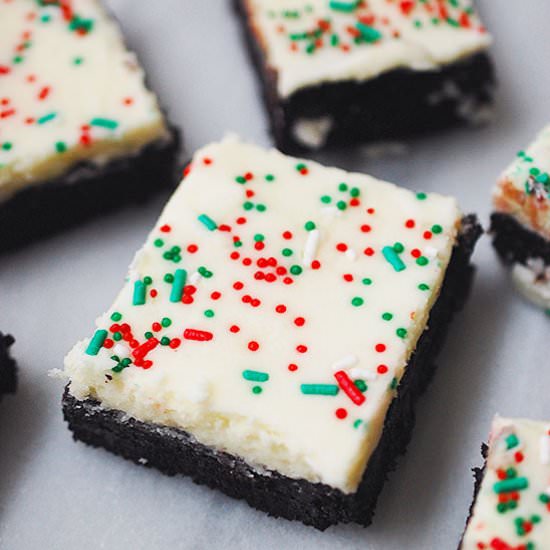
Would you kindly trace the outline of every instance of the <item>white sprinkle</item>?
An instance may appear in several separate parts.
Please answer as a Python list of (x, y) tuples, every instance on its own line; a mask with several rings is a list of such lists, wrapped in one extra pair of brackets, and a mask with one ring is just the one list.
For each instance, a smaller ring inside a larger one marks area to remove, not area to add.
[(364, 369), (358, 368), (352, 368), (349, 373), (352, 378), (361, 378), (366, 380), (371, 381), (376, 379), (376, 375), (372, 372)]
[(309, 231), (307, 239), (305, 246), (303, 258), (303, 265), (309, 267), (314, 260), (315, 260), (318, 248), (320, 236), (319, 230), (315, 229)]
[(349, 248), (348, 248), (345, 253), (345, 255), (349, 261), (355, 261), (357, 256), (356, 252), (353, 249)]
[(337, 371), (351, 368), (358, 363), (358, 357), (350, 354), (343, 357), (335, 362), (332, 366), (333, 370)]
[(438, 253), (438, 251), (436, 248), (429, 246), (427, 246), (425, 250), (425, 256), (427, 256), (429, 258), (433, 258), (437, 257)]
[(196, 285), (202, 278), (202, 275), (197, 271), (190, 276), (189, 281), (192, 285)]
[(550, 465), (550, 435), (546, 434), (540, 437), (540, 460), (543, 465)]

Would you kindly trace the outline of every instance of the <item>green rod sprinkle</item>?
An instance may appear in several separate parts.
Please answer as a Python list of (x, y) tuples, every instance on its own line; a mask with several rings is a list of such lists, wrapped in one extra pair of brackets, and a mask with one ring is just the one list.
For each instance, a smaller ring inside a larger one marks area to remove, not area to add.
[(90, 125), (92, 126), (101, 127), (112, 130), (116, 129), (118, 126), (118, 122), (115, 121), (111, 119), (96, 117), (91, 120)]
[(359, 4), (358, 0), (349, 1), (337, 0), (330, 0), (329, 5), (330, 9), (337, 11), (346, 12), (351, 12), (355, 10)]
[(493, 487), (494, 490), (497, 494), (509, 492), (526, 489), (528, 486), (528, 479), (524, 477), (520, 477), (516, 478), (513, 478), (500, 481), (495, 483)]
[(132, 301), (133, 305), (141, 305), (145, 304), (146, 298), (146, 286), (144, 282), (140, 280), (134, 282), (133, 300)]
[(205, 214), (201, 214), (198, 218), (198, 219), (208, 230), (213, 231), (217, 228), (217, 224), (209, 216)]
[(187, 271), (183, 269), (177, 269), (174, 275), (174, 279), (170, 295), (170, 301), (174, 303), (179, 302), (181, 299), (183, 294), (183, 290), (185, 286), (187, 277)]
[(41, 125), (53, 119), (57, 116), (57, 113), (53, 112), (48, 114), (47, 114), (37, 119), (37, 124)]
[(385, 259), (391, 264), (394, 269), (398, 272), (402, 271), (406, 269), (405, 265), (399, 256), (395, 251), (393, 247), (387, 246), (381, 249)]
[(107, 330), (97, 330), (91, 340), (87, 348), (85, 353), (89, 355), (93, 356), (97, 355), (103, 344), (108, 334)]
[(264, 372), (249, 370), (243, 370), (242, 375), (245, 380), (257, 382), (265, 382), (269, 380), (269, 374)]
[(328, 395), (333, 396), (337, 395), (339, 391), (339, 387), (337, 385), (329, 384), (302, 384), (300, 387), (302, 393), (306, 395)]

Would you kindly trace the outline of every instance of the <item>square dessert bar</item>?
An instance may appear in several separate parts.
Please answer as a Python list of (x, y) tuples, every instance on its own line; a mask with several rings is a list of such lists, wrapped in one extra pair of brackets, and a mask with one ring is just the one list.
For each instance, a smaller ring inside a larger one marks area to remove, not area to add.
[(13, 344), (15, 340), (11, 335), (4, 334), (0, 331), (0, 398), (5, 394), (14, 393), (16, 389), (16, 365), (15, 361), (10, 354), (10, 348)]
[(469, 0), (234, 0), (243, 25), (250, 52), (262, 82), (263, 94), (277, 146), (283, 150), (315, 149), (333, 145), (345, 146), (360, 142), (398, 139), (463, 123), (476, 124), (486, 121), (491, 113), (494, 78), (493, 69), (487, 53), (491, 40)]
[(155, 96), (145, 85), (143, 72), (134, 54), (127, 49), (117, 24), (97, 0), (18, 0), (0, 3), (0, 252), (16, 247), (127, 203), (142, 201), (154, 192), (175, 182), (179, 138), (177, 132), (168, 126)]
[(550, 311), (550, 126), (547, 126), (527, 149), (518, 153), (516, 158), (501, 176), (494, 190), (493, 198), (494, 212), (492, 216), (491, 229), (495, 248), (505, 263), (512, 266), (512, 274), (517, 287), (529, 300)]
[(338, 522), (370, 523), (379, 491), (398, 454), (404, 451), (414, 424), (414, 402), (430, 380), (437, 354), (453, 312), (463, 304), (472, 274), (469, 258), (480, 231), (474, 217), (462, 217), (453, 198), (412, 192), (374, 178), (284, 156), (230, 138), (199, 151), (142, 249), (132, 262), (126, 284), (110, 309), (98, 319), (93, 336), (77, 344), (64, 361), (69, 383), (63, 399), (64, 414), (75, 437), (172, 474), (182, 473), (276, 516), (296, 519), (321, 529)]
[(539, 422), (522, 419), (509, 419), (496, 417), (493, 422), (488, 448), (484, 446), (485, 467), (476, 471), (476, 495), (460, 550), (542, 550), (550, 548), (550, 422)]

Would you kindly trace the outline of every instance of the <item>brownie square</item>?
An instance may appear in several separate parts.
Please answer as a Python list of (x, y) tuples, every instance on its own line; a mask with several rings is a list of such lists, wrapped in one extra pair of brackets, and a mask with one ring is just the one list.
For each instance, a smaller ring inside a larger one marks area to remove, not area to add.
[(494, 549), (499, 550), (516, 549), (545, 548), (550, 537), (550, 522), (548, 514), (550, 510), (550, 423), (530, 420), (497, 417), (493, 421), (488, 445), (482, 445), (482, 452), (485, 463), (483, 468), (475, 468), (475, 492), (465, 532), (460, 545), (460, 550)]
[(472, 277), (470, 257), (481, 230), (475, 216), (462, 216), (454, 199), (434, 194), (415, 193), (365, 175), (349, 173), (228, 139), (198, 150), (179, 187), (130, 267), (127, 282), (111, 308), (98, 321), (93, 336), (77, 344), (64, 361), (68, 383), (63, 402), (64, 413), (75, 438), (107, 449), (170, 474), (181, 473), (276, 516), (298, 520), (321, 529), (342, 521), (370, 525), (382, 483), (409, 441), (414, 422), (414, 405), (433, 374), (436, 358), (452, 316), (464, 303)]
[(4, 334), (0, 331), (0, 397), (5, 394), (14, 393), (16, 389), (16, 363), (10, 354), (10, 348), (16, 340), (10, 335)]
[(505, 264), (511, 267), (513, 279), (518, 289), (526, 298), (550, 312), (550, 127), (546, 127), (526, 149), (519, 151), (515, 159), (503, 173), (499, 179), (493, 193), (493, 202), (494, 210), (491, 220), (491, 231), (495, 249)]
[(154, 193), (175, 183), (179, 148), (179, 133), (167, 122), (155, 96), (146, 86), (144, 73), (134, 54), (126, 48), (119, 26), (98, 0), (76, 0), (70, 3), (21, 1), (0, 4), (0, 85), (3, 102), (0, 107), (0, 252), (10, 250), (124, 205), (143, 201)]
[(234, 0), (251, 56), (259, 76), (273, 136), (278, 147), (285, 151), (302, 151), (334, 146), (349, 146), (357, 143), (400, 139), (461, 124), (476, 125), (487, 121), (491, 116), (493, 90), (495, 82), (493, 67), (487, 54), (490, 38), (470, 3), (434, 2), (401, 2), (384, 0), (333, 2), (324, 1), (280, 2), (269, 0)]

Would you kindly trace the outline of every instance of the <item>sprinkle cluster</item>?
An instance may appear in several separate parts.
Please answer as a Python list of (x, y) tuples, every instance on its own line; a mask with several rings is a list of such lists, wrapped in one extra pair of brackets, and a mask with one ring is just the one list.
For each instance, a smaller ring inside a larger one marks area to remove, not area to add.
[(383, 41), (401, 39), (403, 20), (410, 29), (422, 29), (428, 27), (439, 27), (444, 25), (457, 28), (475, 29), (481, 33), (486, 32), (478, 19), (470, 1), (458, 0), (387, 0), (392, 9), (388, 14), (381, 14), (365, 0), (327, 0), (329, 10), (323, 8), (321, 13), (318, 5), (305, 2), (304, 8), (296, 9), (268, 10), (268, 15), (274, 22), (278, 33), (287, 39), (289, 51), (311, 55), (322, 49), (336, 49), (346, 53), (365, 46), (375, 46)]

